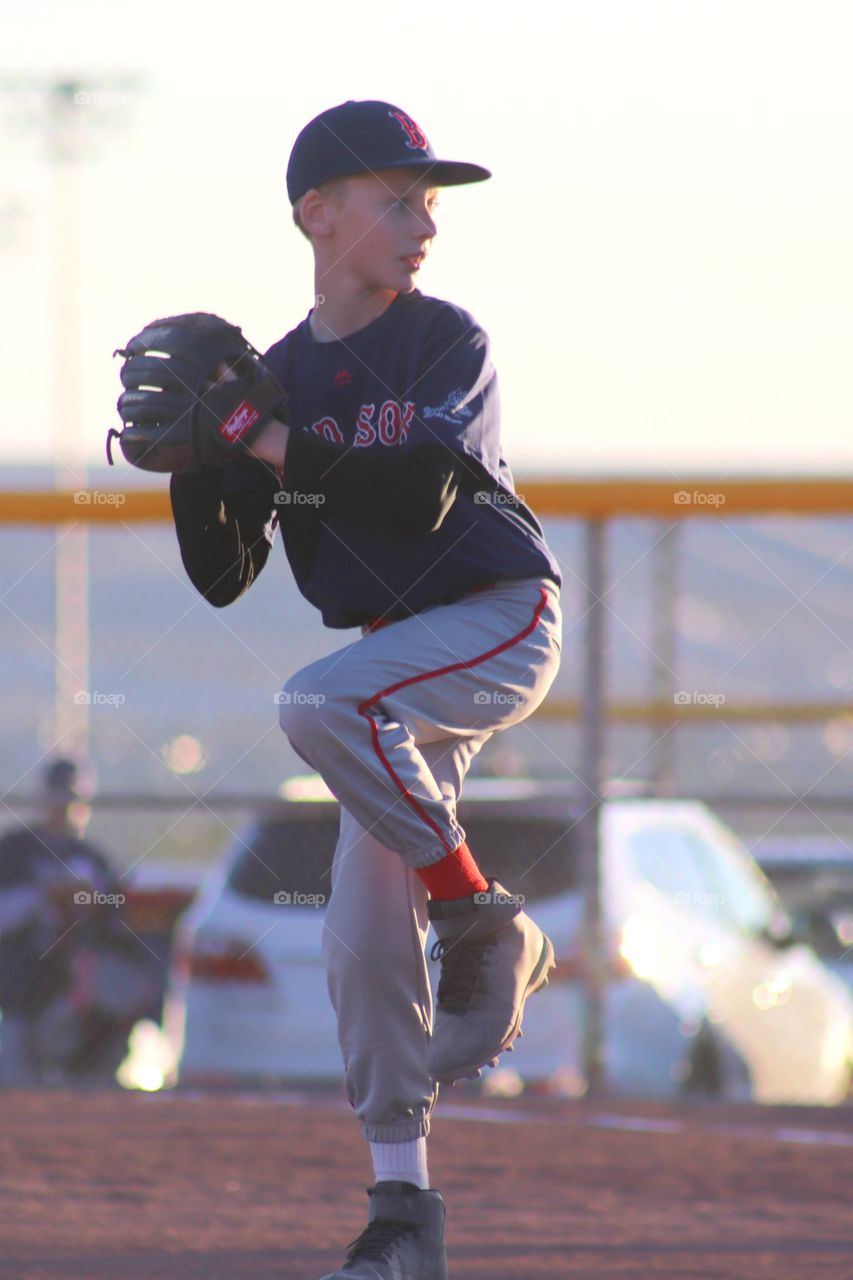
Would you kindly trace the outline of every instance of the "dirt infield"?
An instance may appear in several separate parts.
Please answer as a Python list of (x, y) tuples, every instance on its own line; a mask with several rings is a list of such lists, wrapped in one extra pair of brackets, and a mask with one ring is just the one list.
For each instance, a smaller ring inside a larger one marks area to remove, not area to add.
[[(432, 1182), (446, 1195), (450, 1280), (531, 1280), (560, 1277), (732, 1280), (851, 1280), (853, 1270), (853, 1110), (726, 1108), (531, 1099), (500, 1102), (449, 1095), (436, 1112), (431, 1143)], [(370, 1168), (354, 1117), (340, 1095), (192, 1095), (8, 1091), (0, 1096), (0, 1277), (4, 1280), (184, 1280), (314, 1280), (341, 1264), (345, 1245), (364, 1227)]]

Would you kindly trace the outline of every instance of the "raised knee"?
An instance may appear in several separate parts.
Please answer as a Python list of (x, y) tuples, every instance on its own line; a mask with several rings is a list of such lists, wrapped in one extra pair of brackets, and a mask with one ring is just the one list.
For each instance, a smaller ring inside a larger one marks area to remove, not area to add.
[(321, 695), (309, 693), (302, 689), (294, 689), (287, 683), (277, 696), (279, 720), (280, 727), (290, 739), (301, 739), (312, 732), (319, 711), (325, 702)]
[(280, 727), (293, 745), (310, 743), (319, 733), (323, 735), (330, 710), (330, 697), (305, 673), (297, 673), (276, 696)]

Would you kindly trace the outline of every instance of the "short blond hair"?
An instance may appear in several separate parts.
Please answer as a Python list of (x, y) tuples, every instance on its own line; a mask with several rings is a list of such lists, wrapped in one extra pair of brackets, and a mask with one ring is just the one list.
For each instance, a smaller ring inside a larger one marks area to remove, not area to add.
[[(343, 200), (348, 180), (348, 177), (336, 177), (318, 185), (316, 189), (323, 197), (339, 206)], [(311, 236), (304, 226), (301, 219), (301, 209), (305, 197), (304, 195), (292, 206), (292, 215), (294, 224), (305, 238), (311, 241)]]

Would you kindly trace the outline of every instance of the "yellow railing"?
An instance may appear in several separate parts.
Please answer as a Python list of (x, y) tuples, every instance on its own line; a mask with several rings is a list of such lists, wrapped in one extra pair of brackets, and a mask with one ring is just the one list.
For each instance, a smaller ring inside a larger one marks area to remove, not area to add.
[[(697, 724), (724, 720), (757, 723), (766, 722), (796, 724), (821, 723), (841, 717), (853, 717), (853, 701), (840, 701), (787, 704), (741, 702), (710, 703), (702, 705), (667, 702), (626, 702), (620, 701), (608, 703), (605, 710), (608, 720), (624, 723), (662, 724), (666, 723)], [(577, 720), (580, 716), (580, 704), (574, 700), (549, 697), (534, 714), (542, 720)]]
[[(853, 478), (814, 477), (802, 478), (741, 478), (720, 480), (698, 477), (660, 478), (530, 479), (517, 484), (522, 497), (539, 515), (581, 519), (607, 519), (637, 517), (670, 519), (770, 515), (825, 516), (853, 514)], [(0, 492), (0, 523), (54, 524), (75, 521), (111, 523), (170, 520), (171, 515), (166, 478), (159, 488), (141, 489), (27, 490)]]
[[(853, 515), (853, 478), (740, 478), (717, 481), (704, 476), (674, 479), (658, 477), (641, 478), (531, 479), (517, 485), (525, 500), (539, 515), (584, 520), (628, 518), (680, 519), (780, 515), (812, 516)], [(72, 522), (106, 524), (168, 521), (172, 518), (166, 477), (159, 487), (140, 489), (23, 490), (0, 492), (0, 524), (62, 524)], [(821, 722), (853, 714), (853, 701), (798, 703), (800, 704), (613, 702), (605, 708), (608, 719), (624, 723), (704, 723), (720, 720), (798, 724)], [(536, 713), (545, 720), (578, 720), (581, 708), (575, 700), (551, 698)]]

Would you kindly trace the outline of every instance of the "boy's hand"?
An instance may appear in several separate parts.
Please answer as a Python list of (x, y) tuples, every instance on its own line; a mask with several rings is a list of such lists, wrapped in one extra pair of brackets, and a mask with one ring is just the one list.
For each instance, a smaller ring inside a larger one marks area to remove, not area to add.
[(147, 326), (117, 353), (126, 357), (121, 373), (124, 390), (117, 404), (125, 429), (111, 429), (106, 443), (109, 462), (112, 437), (117, 436), (126, 459), (141, 469), (157, 471), (183, 471), (223, 465), (239, 451), (250, 447), (274, 418), (283, 427), (287, 400), (283, 389), (239, 329), (219, 317), (203, 312), (160, 319)]
[[(247, 448), (252, 455), (275, 466), (277, 470), (282, 471), (289, 437), (289, 425), (276, 418), (272, 418), (262, 429)], [(237, 373), (222, 361), (214, 371), (216, 380), (224, 382), (237, 380)]]

